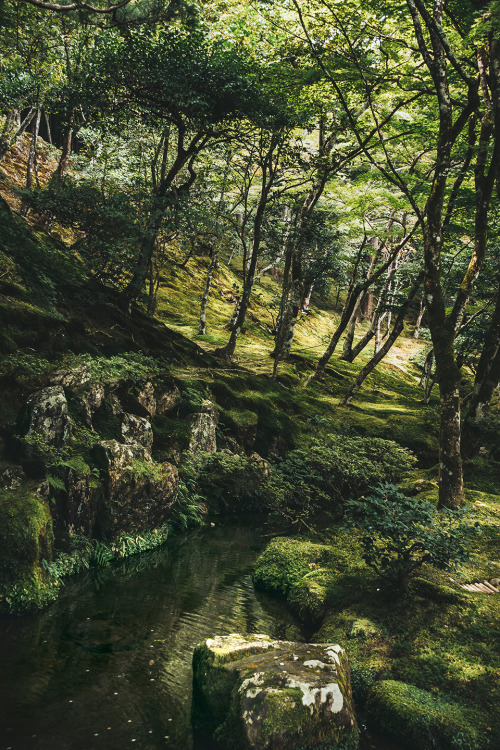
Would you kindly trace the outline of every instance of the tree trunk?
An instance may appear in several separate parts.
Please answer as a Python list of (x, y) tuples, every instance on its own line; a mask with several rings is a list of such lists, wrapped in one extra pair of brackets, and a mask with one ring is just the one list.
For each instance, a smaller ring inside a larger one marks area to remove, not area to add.
[(434, 350), (431, 348), (426, 357), (424, 362), (422, 375), (419, 384), (424, 390), (424, 404), (429, 404), (433, 386), (435, 382), (435, 376), (432, 372), (432, 368), (434, 363)]
[(212, 280), (213, 272), (217, 265), (217, 253), (212, 249), (212, 256), (207, 268), (207, 272), (205, 286), (202, 298), (200, 310), (199, 326), (198, 335), (205, 335), (206, 331), (206, 313)]
[(423, 298), (422, 299), (420, 305), (420, 309), (413, 334), (414, 340), (419, 338), (420, 329), (423, 317), (426, 311), (426, 307)]
[[(35, 123), (32, 136), (26, 171), (26, 189), (30, 191), (33, 189), (33, 176), (36, 170), (37, 148), (37, 141), (41, 116), (41, 110), (39, 107), (36, 111)], [(22, 216), (28, 213), (29, 204), (27, 200), (23, 200), (20, 211)]]
[[(2, 139), (0, 150), (0, 162), (4, 159), (11, 146), (25, 131), (31, 123), (37, 112), (37, 108), (31, 108), (25, 118), (20, 124), (17, 130), (12, 137), (7, 133), (5, 133), (5, 138)], [(16, 125), (18, 121), (16, 118)]]
[(61, 153), (57, 168), (52, 176), (51, 181), (55, 186), (59, 185), (68, 167), (71, 154), (72, 146), (73, 130), (74, 116), (72, 115), (68, 126), (64, 133)]
[(310, 303), (315, 284), (313, 282), (311, 283), (310, 283), (306, 290), (306, 292), (304, 298), (302, 302), (302, 311), (306, 314), (309, 310)]
[(497, 293), (496, 303), (481, 355), (477, 367), (473, 391), (468, 402), (467, 415), (462, 429), (463, 450), (464, 456), (469, 458), (477, 453), (481, 445), (481, 422), (486, 416), (490, 408), (490, 404), (500, 379), (500, 289)]
[(9, 149), (11, 142), (11, 135), (18, 122), (19, 114), (17, 109), (12, 109), (8, 111), (0, 137), (0, 161)]
[(358, 299), (356, 303), (349, 322), (341, 356), (340, 359), (348, 361), (352, 361), (351, 359), (352, 349), (359, 312), (363, 299), (365, 295), (363, 293)]
[(423, 272), (421, 272), (415, 281), (397, 317), (392, 330), (383, 345), (367, 364), (362, 368), (355, 381), (341, 402), (343, 406), (348, 405), (359, 390), (366, 377), (371, 373), (388, 352), (403, 330), (404, 326), (404, 318), (408, 304), (415, 296), (422, 282), (423, 276)]

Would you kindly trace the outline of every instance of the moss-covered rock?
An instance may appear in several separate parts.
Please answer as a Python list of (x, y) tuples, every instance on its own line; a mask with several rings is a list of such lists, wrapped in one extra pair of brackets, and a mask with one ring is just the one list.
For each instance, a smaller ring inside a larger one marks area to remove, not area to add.
[(49, 579), (43, 567), (42, 560), (52, 560), (53, 548), (53, 535), (52, 520), (48, 505), (33, 492), (24, 487), (20, 489), (16, 487), (13, 491), (0, 491), (0, 527), (2, 531), (2, 543), (0, 547), (0, 611), (19, 613), (37, 610), (56, 597), (57, 585)]
[(37, 391), (30, 395), (18, 416), (17, 425), (19, 436), (23, 438), (22, 444), (22, 454), (29, 462), (42, 460), (48, 451), (56, 451), (68, 445), (71, 433), (71, 421), (68, 411), (68, 405), (63, 387), (59, 385), (54, 385)]
[(218, 420), (218, 414), (216, 406), (208, 400), (203, 400), (199, 412), (191, 415), (188, 419), (191, 429), (189, 446), (189, 450), (196, 453), (203, 452), (212, 454), (216, 452), (217, 448), (216, 441), (216, 428)]
[(308, 644), (271, 640), (268, 636), (252, 635), (247, 637), (233, 635), (211, 639), (196, 648), (193, 658), (194, 683), (193, 698), (193, 719), (195, 731), (224, 749), (259, 750), (312, 750), (316, 748), (354, 750), (358, 744), (358, 731), (353, 706), (347, 657), (340, 646), (328, 644)]
[(370, 692), (366, 707), (366, 712), (370, 720), (379, 730), (392, 737), (409, 750), (459, 750), (463, 748), (474, 750), (482, 746), (478, 732), (460, 706), (447, 701), (428, 692), (402, 682), (391, 680), (377, 682)]
[(113, 440), (106, 440), (93, 448), (93, 455), (100, 469), (103, 480), (105, 500), (105, 510), (100, 519), (100, 534), (106, 537), (115, 536), (121, 532), (130, 531), (139, 531), (145, 528), (157, 528), (165, 522), (179, 489), (179, 479), (177, 469), (167, 462), (159, 464), (153, 462), (145, 448), (139, 444), (125, 445)]

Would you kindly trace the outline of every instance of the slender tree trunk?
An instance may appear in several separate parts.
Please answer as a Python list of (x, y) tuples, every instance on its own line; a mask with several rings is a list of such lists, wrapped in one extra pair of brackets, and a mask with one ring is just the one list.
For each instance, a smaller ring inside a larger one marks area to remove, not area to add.
[(240, 299), (238, 312), (234, 327), (232, 328), (229, 340), (226, 346), (220, 349), (217, 349), (215, 353), (223, 357), (228, 363), (232, 360), (238, 339), (244, 324), (248, 308), (256, 270), (258, 256), (261, 240), (262, 226), (270, 185), (263, 189), (255, 217), (253, 238), (251, 252), (249, 260), (248, 272), (245, 278), (243, 291)]
[(52, 176), (51, 181), (55, 187), (61, 183), (62, 179), (68, 168), (72, 149), (73, 133), (74, 115), (72, 115), (69, 124), (64, 133), (61, 153), (57, 167)]
[(352, 347), (354, 340), (355, 332), (359, 313), (362, 301), (365, 295), (363, 293), (357, 300), (348, 325), (342, 352), (340, 359), (344, 360), (351, 361)]
[(358, 285), (351, 290), (344, 306), (339, 324), (334, 332), (327, 348), (322, 356), (319, 360), (314, 373), (309, 378), (307, 382), (314, 380), (321, 380), (324, 375), (324, 370), (335, 350), (339, 340), (348, 324), (357, 301), (362, 292), (362, 288)]
[[(36, 170), (37, 146), (37, 141), (41, 116), (41, 110), (39, 107), (36, 111), (35, 123), (32, 136), (26, 171), (26, 189), (30, 191), (33, 189), (33, 176)], [(21, 207), (21, 215), (27, 215), (29, 206), (28, 201), (23, 200)]]
[(415, 296), (422, 282), (424, 274), (421, 272), (415, 281), (396, 319), (393, 329), (380, 349), (362, 369), (358, 375), (355, 381), (341, 402), (343, 406), (348, 405), (359, 390), (366, 377), (371, 373), (388, 352), (404, 328), (404, 320), (408, 304)]
[(435, 383), (435, 374), (433, 373), (434, 355), (434, 350), (431, 348), (424, 361), (423, 370), (419, 385), (423, 388), (424, 394), (424, 403), (428, 404), (431, 397), (433, 387)]
[(49, 114), (45, 111), (44, 112), (44, 117), (47, 131), (47, 135), (48, 141), (51, 146), (53, 145), (51, 130), (50, 122), (50, 118)]
[[(2, 136), (3, 139), (1, 143), (0, 152), (0, 162), (4, 159), (11, 146), (25, 131), (31, 123), (37, 112), (37, 109), (33, 107), (29, 111), (24, 120), (20, 123), (18, 128), (12, 137), (9, 133), (5, 133), (5, 137)], [(16, 125), (18, 121), (16, 118)]]
[(423, 297), (420, 303), (420, 309), (413, 334), (413, 339), (418, 339), (419, 337), (422, 320), (426, 310), (426, 306), (425, 305)]
[(201, 303), (199, 323), (199, 328), (198, 332), (200, 336), (206, 334), (206, 314), (213, 274), (213, 272), (217, 266), (217, 253), (213, 248), (212, 252), (212, 256), (207, 268), (206, 281)]
[(7, 113), (0, 137), (0, 161), (7, 152), (11, 143), (12, 133), (18, 122), (19, 114), (17, 109), (10, 109)]
[(302, 304), (302, 311), (306, 313), (310, 310), (309, 309), (311, 299), (315, 284), (314, 285), (314, 282), (310, 283), (306, 290), (306, 291)]
[(476, 372), (474, 387), (468, 403), (467, 415), (464, 421), (462, 433), (463, 453), (465, 457), (470, 458), (477, 453), (481, 445), (481, 423), (488, 414), (494, 393), (500, 381), (500, 290), (497, 294), (496, 303)]

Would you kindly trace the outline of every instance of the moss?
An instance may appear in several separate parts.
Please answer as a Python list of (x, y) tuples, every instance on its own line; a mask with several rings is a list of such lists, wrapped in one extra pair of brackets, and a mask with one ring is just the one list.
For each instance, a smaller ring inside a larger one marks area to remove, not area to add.
[(258, 560), (254, 572), (254, 581), (257, 587), (272, 593), (276, 593), (282, 596), (287, 596), (292, 589), (301, 582), (303, 578), (315, 568), (319, 568), (323, 562), (331, 562), (334, 556), (331, 546), (323, 544), (318, 544), (307, 541), (285, 538), (281, 538), (273, 540)]
[(23, 490), (5, 491), (0, 494), (0, 527), (2, 531), (2, 544), (0, 548), (0, 610), (16, 613), (35, 610), (43, 606), (56, 596), (57, 584), (50, 580), (42, 566), (44, 560), (51, 560), (53, 552), (53, 533), (51, 516), (47, 505), (34, 494), (23, 488)]
[(366, 712), (372, 723), (381, 731), (391, 736), (410, 750), (474, 750), (482, 745), (477, 729), (471, 723), (471, 719), (461, 707), (408, 684), (392, 680), (385, 680), (376, 684), (371, 690), (366, 706)]

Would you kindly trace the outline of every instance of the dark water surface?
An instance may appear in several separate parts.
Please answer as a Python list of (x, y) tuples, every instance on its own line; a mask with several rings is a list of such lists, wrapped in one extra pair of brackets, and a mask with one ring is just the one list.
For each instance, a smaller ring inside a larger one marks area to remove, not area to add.
[(44, 612), (27, 618), (0, 620), (0, 750), (122, 750), (189, 749), (192, 745), (190, 725), (191, 661), (194, 645), (216, 634), (257, 632), (291, 640), (302, 639), (300, 628), (282, 604), (254, 592), (251, 577), (252, 566), (266, 543), (255, 528), (228, 526), (202, 529), (172, 538), (160, 549), (89, 574), (66, 586), (61, 599)]
[[(257, 528), (227, 525), (207, 528), (172, 537), (164, 547), (80, 577), (67, 585), (58, 601), (44, 612), (26, 618), (0, 620), (0, 750), (190, 750), (193, 744), (190, 723), (192, 671), (191, 662), (194, 646), (210, 636), (234, 633), (264, 633), (279, 639), (304, 640), (300, 627), (281, 602), (255, 592), (250, 578), (253, 565), (267, 542)], [(365, 736), (362, 747), (389, 750), (389, 746)]]

